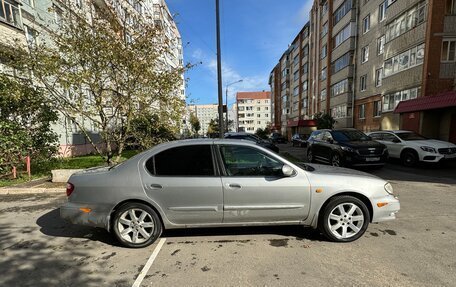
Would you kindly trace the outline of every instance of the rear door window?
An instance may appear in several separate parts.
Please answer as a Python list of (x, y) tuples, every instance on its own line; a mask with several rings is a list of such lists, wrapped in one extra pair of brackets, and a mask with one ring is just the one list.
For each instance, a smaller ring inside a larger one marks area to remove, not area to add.
[(176, 147), (161, 152), (150, 159), (146, 163), (146, 167), (150, 173), (159, 176), (215, 176), (215, 171), (211, 149), (211, 145), (190, 145), (186, 146)]

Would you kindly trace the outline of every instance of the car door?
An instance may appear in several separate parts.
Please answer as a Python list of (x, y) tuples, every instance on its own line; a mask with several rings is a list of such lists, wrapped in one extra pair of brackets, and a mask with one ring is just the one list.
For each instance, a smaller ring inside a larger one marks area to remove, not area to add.
[(308, 215), (310, 203), (310, 186), (306, 176), (301, 172), (297, 172), (295, 176), (285, 177), (282, 173), (283, 162), (273, 155), (258, 148), (244, 145), (220, 144), (219, 149), (223, 172), (222, 177), (222, 182), (224, 193), (224, 223), (263, 222), (297, 222), (305, 219)]
[(223, 193), (221, 180), (216, 168), (211, 144), (194, 144), (174, 147), (160, 152), (145, 161), (142, 169), (142, 179), (146, 194), (163, 209), (167, 217), (172, 223), (179, 224), (208, 224), (221, 223), (223, 216)]
[(314, 158), (319, 159), (321, 158), (322, 154), (322, 145), (324, 144), (323, 140), (324, 132), (320, 132), (322, 133), (317, 134), (313, 139), (311, 147), (313, 154)]
[(321, 159), (328, 162), (331, 160), (331, 156), (334, 148), (333, 139), (333, 138), (330, 132), (327, 131), (323, 133), (323, 134), (320, 146), (319, 155)]
[(400, 139), (395, 135), (391, 133), (382, 133), (382, 138), (381, 143), (385, 144), (387, 146), (388, 150), (389, 156), (395, 158), (400, 158), (400, 155), (402, 150), (404, 146), (404, 144), (401, 139)]

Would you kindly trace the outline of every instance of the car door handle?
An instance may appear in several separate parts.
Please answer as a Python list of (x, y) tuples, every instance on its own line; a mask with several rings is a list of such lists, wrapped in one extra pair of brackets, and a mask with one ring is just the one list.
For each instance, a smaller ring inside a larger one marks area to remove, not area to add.
[(152, 184), (149, 186), (153, 189), (161, 189), (162, 187), (162, 185), (158, 184)]
[(241, 187), (241, 185), (240, 184), (232, 183), (228, 185), (230, 186), (228, 187), (233, 188), (240, 189)]

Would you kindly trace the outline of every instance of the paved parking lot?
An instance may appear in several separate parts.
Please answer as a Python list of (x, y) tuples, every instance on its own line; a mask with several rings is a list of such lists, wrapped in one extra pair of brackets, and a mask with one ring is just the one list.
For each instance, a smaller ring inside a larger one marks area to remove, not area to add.
[[(365, 235), (356, 242), (345, 244), (330, 243), (324, 240), (318, 233), (306, 228), (291, 226), (251, 228), (223, 228), (167, 231), (162, 236), (165, 240), (155, 260), (144, 275), (141, 286), (365, 286), (456, 286), (456, 213), (454, 209), (456, 202), (456, 173), (452, 166), (439, 169), (407, 169), (391, 162), (384, 169), (369, 171), (391, 181), (401, 200), (401, 210), (396, 221), (371, 225)], [(63, 194), (0, 195), (0, 286), (132, 286), (159, 243), (143, 249), (128, 249), (120, 247), (105, 230), (71, 225), (59, 219), (58, 207), (67, 199)], [(282, 150), (286, 150), (298, 157), (302, 149), (281, 146)]]

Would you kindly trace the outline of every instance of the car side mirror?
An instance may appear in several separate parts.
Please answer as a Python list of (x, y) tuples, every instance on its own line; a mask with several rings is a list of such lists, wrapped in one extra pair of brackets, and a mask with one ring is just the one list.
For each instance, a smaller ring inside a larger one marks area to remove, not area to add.
[(294, 175), (295, 173), (294, 169), (290, 166), (286, 164), (284, 164), (282, 168), (282, 172), (285, 177), (290, 177)]

